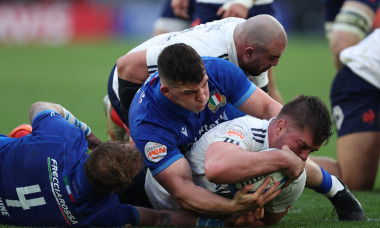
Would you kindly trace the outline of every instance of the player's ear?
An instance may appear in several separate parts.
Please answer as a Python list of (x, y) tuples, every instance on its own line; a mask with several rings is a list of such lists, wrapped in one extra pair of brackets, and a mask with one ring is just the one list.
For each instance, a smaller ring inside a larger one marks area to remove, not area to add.
[(277, 136), (280, 136), (285, 133), (287, 125), (285, 124), (287, 124), (285, 119), (281, 119), (277, 121), (276, 126), (276, 132)]
[(167, 97), (169, 96), (169, 91), (170, 89), (167, 84), (161, 84), (160, 90), (163, 95)]
[(249, 59), (252, 57), (255, 51), (256, 50), (252, 47), (246, 47), (244, 51), (244, 56)]

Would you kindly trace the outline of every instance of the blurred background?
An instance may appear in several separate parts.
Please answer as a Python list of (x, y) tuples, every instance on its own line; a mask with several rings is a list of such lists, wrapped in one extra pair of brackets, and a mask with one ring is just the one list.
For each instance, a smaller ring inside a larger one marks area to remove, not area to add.
[[(50, 45), (64, 45), (69, 42), (81, 40), (94, 40), (114, 38), (121, 39), (145, 39), (151, 36), (154, 22), (161, 12), (161, 9), (164, 5), (165, 0), (67, 0), (28, 0), (20, 1), (0, 0), (0, 44), (7, 45), (43, 44)], [(305, 1), (289, 0), (274, 1), (278, 20), (283, 24), (288, 33), (301, 33), (316, 36), (323, 36), (322, 0)]]

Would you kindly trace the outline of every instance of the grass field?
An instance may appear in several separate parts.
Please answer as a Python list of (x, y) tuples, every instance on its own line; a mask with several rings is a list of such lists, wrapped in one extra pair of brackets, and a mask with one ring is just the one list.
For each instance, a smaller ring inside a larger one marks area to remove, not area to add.
[[(78, 44), (65, 47), (0, 47), (0, 77), (1, 81), (0, 86), (1, 107), (0, 118), (0, 133), (7, 134), (17, 125), (29, 122), (28, 115), (30, 104), (36, 101), (49, 101), (59, 103), (68, 109), (81, 120), (87, 123), (102, 141), (107, 140), (105, 116), (102, 106), (102, 100), (106, 92), (108, 75), (117, 58), (132, 48), (134, 43), (117, 41), (117, 42)], [(285, 101), (288, 101), (300, 93), (319, 96), (330, 105), (329, 100), (329, 90), (335, 72), (326, 40), (302, 37), (290, 37), (288, 47), (279, 64), (275, 69), (277, 85)], [(337, 218), (332, 216), (332, 207), (328, 200), (310, 190), (306, 190), (300, 199), (286, 217), (276, 227), (380, 227), (380, 175), (378, 175), (375, 191), (367, 192), (354, 192), (362, 204), (366, 212), (367, 222), (338, 222)], [(315, 155), (324, 155), (335, 158), (336, 136), (333, 135), (328, 146), (322, 148)]]

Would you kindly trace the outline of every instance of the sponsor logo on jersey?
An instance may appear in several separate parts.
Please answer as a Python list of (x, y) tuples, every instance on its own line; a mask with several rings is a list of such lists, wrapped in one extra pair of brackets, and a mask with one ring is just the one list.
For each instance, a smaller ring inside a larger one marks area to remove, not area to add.
[(210, 94), (208, 106), (211, 111), (215, 113), (219, 108), (220, 107), (221, 107), (227, 104), (226, 97), (224, 95), (220, 95), (218, 91), (216, 90), (215, 90), (210, 93)]
[(60, 185), (60, 183), (58, 171), (58, 164), (56, 160), (52, 158), (48, 157), (48, 165), (49, 177), (51, 185), (52, 193), (55, 198), (60, 210), (63, 217), (68, 225), (70, 226), (78, 223), (74, 216), (69, 209), (65, 201), (61, 192)]
[(214, 123), (210, 124), (206, 124), (202, 126), (198, 132), (198, 136), (196, 137), (195, 137), (194, 141), (198, 141), (196, 140), (201, 137), (204, 133), (208, 131), (220, 123), (221, 123), (222, 120), (226, 118), (223, 117), (225, 116), (221, 114), (218, 119), (215, 120)]
[(181, 131), (181, 133), (187, 137), (188, 137), (188, 135), (187, 131), (186, 126), (182, 126)]
[(6, 208), (6, 207), (2, 199), (0, 197), (0, 212), (2, 216), (5, 216), (10, 217), (10, 215)]
[(237, 129), (231, 128), (227, 130), (224, 134), (229, 138), (240, 140), (244, 140), (246, 137), (245, 133), (243, 132), (239, 129)]
[(153, 162), (157, 162), (159, 161), (167, 155), (167, 147), (164, 145), (154, 142), (149, 142), (145, 145), (144, 152), (145, 150), (145, 154), (148, 160)]

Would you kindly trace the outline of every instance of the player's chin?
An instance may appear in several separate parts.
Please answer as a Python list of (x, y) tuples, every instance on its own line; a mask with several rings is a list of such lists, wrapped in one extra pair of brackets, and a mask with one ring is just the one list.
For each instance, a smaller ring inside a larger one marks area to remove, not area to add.
[(198, 106), (198, 112), (199, 112), (205, 109), (207, 103), (203, 104), (205, 105)]

